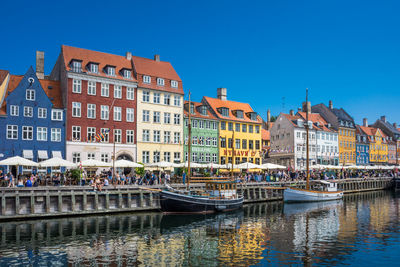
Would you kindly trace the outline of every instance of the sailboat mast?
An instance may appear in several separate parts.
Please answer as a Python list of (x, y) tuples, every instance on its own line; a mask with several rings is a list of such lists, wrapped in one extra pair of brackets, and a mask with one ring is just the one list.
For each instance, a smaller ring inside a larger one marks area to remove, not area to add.
[(234, 132), (232, 129), (232, 144), (231, 142), (232, 146), (232, 156), (231, 171), (231, 175), (232, 179), (234, 177), (233, 170), (233, 165), (235, 161), (235, 157), (234, 154), (235, 156), (234, 143)]
[(189, 101), (188, 114), (189, 114), (188, 117), (188, 165), (187, 182), (188, 188), (190, 188), (190, 178), (191, 170), (190, 166), (191, 158), (191, 141), (192, 143), (191, 136), (191, 98), (191, 94), (189, 90), (189, 96), (188, 103)]
[(305, 126), (306, 130), (306, 189), (308, 190), (310, 189), (309, 176), (309, 125), (308, 123), (309, 119), (308, 100), (308, 88), (306, 88), (306, 127)]

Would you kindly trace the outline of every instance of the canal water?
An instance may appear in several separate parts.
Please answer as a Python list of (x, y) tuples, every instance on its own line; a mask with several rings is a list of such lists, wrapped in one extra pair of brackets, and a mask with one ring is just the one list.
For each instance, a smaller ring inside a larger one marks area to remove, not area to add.
[(306, 204), (285, 204), (277, 202), (247, 205), (241, 211), (216, 215), (173, 215), (164, 216), (160, 213), (124, 214), (42, 220), (23, 222), (0, 223), (0, 266), (249, 266), (300, 266), (340, 266), (344, 265), (359, 266), (399, 266), (400, 258), (400, 196), (388, 191), (378, 191), (345, 196), (343, 201)]

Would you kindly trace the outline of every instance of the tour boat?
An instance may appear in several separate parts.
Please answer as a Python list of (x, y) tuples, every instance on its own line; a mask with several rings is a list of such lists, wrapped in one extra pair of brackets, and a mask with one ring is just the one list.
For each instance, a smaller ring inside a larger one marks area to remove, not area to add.
[(304, 124), (306, 129), (306, 189), (296, 188), (290, 187), (285, 189), (283, 195), (285, 202), (307, 202), (318, 201), (335, 200), (343, 198), (343, 191), (337, 191), (337, 184), (325, 181), (318, 181), (319, 186), (310, 189), (310, 185), (309, 158), (309, 123), (308, 116), (309, 118), (308, 101), (308, 89), (306, 89), (306, 123)]
[(337, 183), (322, 180), (320, 181), (313, 181), (314, 186), (309, 189), (304, 189), (289, 187), (284, 190), (284, 202), (309, 202), (318, 201), (337, 200), (343, 198), (343, 191), (337, 191)]
[(190, 191), (183, 190), (181, 191), (168, 187), (160, 192), (160, 201), (161, 211), (167, 213), (211, 213), (229, 211), (239, 209), (243, 206), (244, 197), (237, 194), (237, 184), (235, 181), (223, 180), (210, 180), (205, 183), (205, 191)]

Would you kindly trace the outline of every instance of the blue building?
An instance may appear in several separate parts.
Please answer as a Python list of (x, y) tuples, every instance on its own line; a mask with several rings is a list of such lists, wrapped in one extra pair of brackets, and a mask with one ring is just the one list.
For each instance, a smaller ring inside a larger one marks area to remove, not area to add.
[(356, 125), (356, 165), (369, 165), (369, 140), (367, 135), (360, 129), (359, 125)]
[[(59, 81), (53, 81), (46, 79), (39, 79), (31, 66), (24, 76), (11, 75), (7, 75), (2, 84), (4, 85), (3, 92), (0, 99), (0, 128), (2, 132), (0, 135), (0, 160), (14, 156), (20, 156), (38, 162), (54, 157), (58, 157), (65, 158), (65, 110), (62, 103), (60, 85)], [(20, 172), (29, 172), (33, 170), (21, 167)]]

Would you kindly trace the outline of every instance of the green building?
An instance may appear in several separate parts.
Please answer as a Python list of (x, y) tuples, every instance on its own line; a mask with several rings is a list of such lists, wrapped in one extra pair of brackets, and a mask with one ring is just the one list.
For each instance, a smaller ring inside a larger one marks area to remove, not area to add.
[[(191, 111), (192, 139), (191, 153), (192, 155), (191, 162), (202, 163), (218, 163), (218, 149), (219, 125), (218, 120), (209, 110), (207, 106), (202, 103), (195, 102), (191, 102), (191, 106), (190, 111)], [(188, 132), (189, 102), (185, 100), (184, 111), (184, 160), (188, 162)]]

